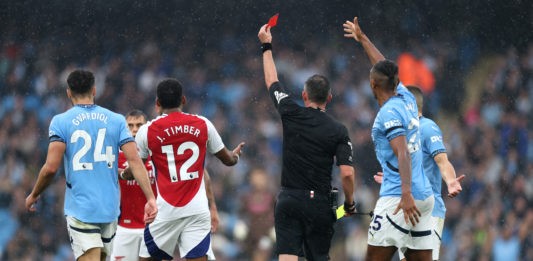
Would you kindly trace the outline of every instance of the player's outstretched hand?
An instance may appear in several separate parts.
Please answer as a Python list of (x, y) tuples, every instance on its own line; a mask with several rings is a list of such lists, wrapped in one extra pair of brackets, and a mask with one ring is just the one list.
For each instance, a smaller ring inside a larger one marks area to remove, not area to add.
[(144, 222), (147, 224), (152, 223), (155, 219), (157, 215), (158, 211), (157, 205), (155, 199), (149, 199), (145, 205)]
[(377, 172), (376, 175), (373, 176), (374, 179), (376, 183), (381, 184), (382, 184), (383, 180), (383, 173), (381, 172)]
[(242, 148), (244, 147), (245, 143), (246, 142), (242, 142), (234, 149), (232, 150), (234, 151), (232, 151), (234, 155), (238, 155), (240, 157), (242, 153)]
[(35, 204), (39, 198), (40, 197), (34, 197), (33, 194), (29, 194), (31, 195), (28, 195), (25, 201), (25, 206), (27, 210), (31, 212), (35, 212), (36, 210)]
[(267, 23), (260, 28), (260, 29), (258, 33), (258, 37), (261, 43), (271, 43), (272, 41), (272, 36), (270, 30), (270, 28)]
[(395, 215), (400, 211), (398, 210), (403, 209), (404, 219), (407, 224), (409, 224), (409, 222), (414, 226), (419, 222), (419, 218), (421, 215), (421, 213), (416, 206), (414, 199), (411, 193), (407, 193), (409, 194), (402, 194), (400, 201), (396, 209), (393, 213)]
[(349, 38), (353, 38), (358, 42), (359, 42), (363, 39), (364, 35), (358, 23), (358, 17), (354, 17), (354, 18), (353, 22), (347, 20), (343, 25), (345, 34), (344, 33), (344, 37)]
[(448, 189), (448, 197), (453, 198), (457, 196), (462, 190), (461, 184), (460, 183), (465, 177), (465, 175), (461, 175), (461, 176), (457, 178), (451, 182), (447, 185)]

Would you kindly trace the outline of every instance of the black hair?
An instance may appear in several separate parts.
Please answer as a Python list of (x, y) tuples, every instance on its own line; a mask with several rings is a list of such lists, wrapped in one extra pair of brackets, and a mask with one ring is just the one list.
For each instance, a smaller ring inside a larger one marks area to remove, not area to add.
[(157, 98), (162, 109), (166, 109), (173, 108), (177, 108), (181, 106), (182, 94), (182, 84), (176, 79), (170, 78), (162, 81), (158, 84), (156, 92)]
[(308, 95), (309, 100), (320, 104), (325, 103), (330, 93), (330, 88), (328, 79), (324, 76), (315, 74), (306, 80), (304, 87)]
[(72, 92), (73, 95), (83, 95), (88, 94), (91, 90), (95, 83), (95, 79), (93, 73), (89, 71), (79, 69), (74, 71), (70, 73), (67, 79), (67, 83), (68, 87)]
[(372, 67), (372, 71), (380, 74), (386, 77), (387, 79), (383, 84), (386, 89), (394, 91), (399, 81), (398, 78), (398, 66), (393, 61), (387, 60), (383, 60), (378, 62)]
[(136, 118), (140, 117), (144, 117), (145, 120), (147, 120), (147, 117), (145, 113), (140, 110), (136, 109), (130, 111), (126, 114), (126, 118), (131, 117)]

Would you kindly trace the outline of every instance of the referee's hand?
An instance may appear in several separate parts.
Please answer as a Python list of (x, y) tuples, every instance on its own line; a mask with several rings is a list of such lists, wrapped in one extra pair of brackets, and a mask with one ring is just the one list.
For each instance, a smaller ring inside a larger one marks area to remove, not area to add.
[(270, 28), (267, 23), (260, 28), (260, 29), (258, 33), (258, 37), (261, 43), (271, 43), (272, 41), (272, 35), (270, 31)]

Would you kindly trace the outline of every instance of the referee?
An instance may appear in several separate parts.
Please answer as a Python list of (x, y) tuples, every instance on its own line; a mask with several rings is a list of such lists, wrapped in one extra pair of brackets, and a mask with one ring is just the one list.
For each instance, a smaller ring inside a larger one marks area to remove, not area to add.
[(299, 106), (278, 80), (276, 69), (272, 54), (272, 36), (268, 25), (263, 25), (258, 34), (263, 53), (263, 62), (266, 86), (281, 118), (283, 126), (283, 157), (281, 181), (281, 190), (278, 195), (275, 211), (275, 228), (279, 261), (297, 260), (301, 252), (310, 261), (330, 260), (328, 255), (331, 241), (334, 231), (333, 227), (336, 217), (333, 210), (337, 204), (336, 193), (332, 193), (331, 181), (332, 177), (332, 167), (335, 159), (340, 171), (345, 199), (344, 208), (348, 216), (355, 212), (355, 203), (353, 199), (354, 189), (354, 169), (352, 165), (352, 148), (346, 127), (325, 113), (326, 104), (332, 99), (328, 80), (324, 76), (316, 75), (311, 76), (305, 83), (302, 97), (305, 107)]

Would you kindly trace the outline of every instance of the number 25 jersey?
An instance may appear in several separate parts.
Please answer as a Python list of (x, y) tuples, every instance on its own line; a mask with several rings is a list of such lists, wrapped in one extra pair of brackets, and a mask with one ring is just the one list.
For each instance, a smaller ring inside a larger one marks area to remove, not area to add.
[(165, 220), (172, 220), (202, 213), (209, 212), (203, 176), (206, 151), (214, 155), (225, 147), (220, 136), (211, 122), (204, 117), (180, 112), (173, 112), (169, 114), (164, 114), (142, 126), (137, 133), (136, 140), (140, 155), (144, 159), (151, 156), (156, 175), (156, 181), (158, 192), (157, 202), (159, 211), (158, 219)]

